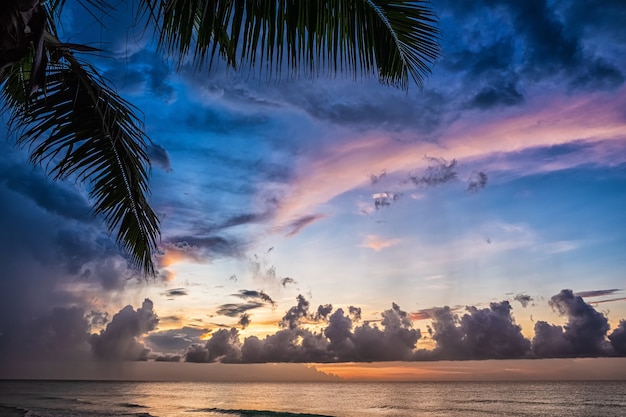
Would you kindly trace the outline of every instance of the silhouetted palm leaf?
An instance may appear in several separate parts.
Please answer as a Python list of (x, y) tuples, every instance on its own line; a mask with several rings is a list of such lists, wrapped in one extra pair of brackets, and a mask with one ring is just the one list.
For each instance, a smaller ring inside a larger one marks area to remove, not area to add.
[[(18, 143), (30, 148), (32, 162), (44, 164), (55, 178), (74, 176), (90, 183), (95, 214), (103, 216), (110, 230), (117, 233), (117, 240), (128, 253), (133, 264), (149, 275), (154, 275), (153, 255), (159, 239), (159, 222), (148, 201), (146, 137), (133, 108), (100, 78), (96, 69), (75, 57), (71, 50), (87, 50), (91, 48), (58, 42), (50, 16), (58, 19), (65, 0), (48, 0), (45, 13), (41, 14), (42, 5), (36, 1), (8, 0), (0, 3), (2, 30), (0, 34), (0, 83), (4, 108), (12, 112), (11, 125), (18, 134)], [(220, 56), (233, 68), (248, 65), (270, 76), (279, 76), (284, 65), (294, 73), (301, 69), (312, 76), (324, 71), (335, 72), (351, 71), (355, 76), (375, 73), (382, 82), (408, 88), (409, 75), (419, 86), (439, 53), (436, 17), (425, 1), (351, 0), (139, 0), (143, 12), (149, 12), (158, 29), (160, 45), (180, 64), (191, 55), (195, 64), (200, 66)], [(16, 9), (18, 3), (38, 10), (38, 18), (48, 19), (45, 30), (27, 36)], [(92, 7), (101, 14), (110, 12), (112, 6), (105, 0), (77, 0), (87, 8)]]
[(60, 52), (64, 58), (56, 64), (48, 67), (46, 83), (46, 94), (37, 94), (29, 98), (29, 85), (30, 71), (28, 58), (12, 67), (3, 80), (2, 96), (5, 108), (12, 111), (11, 125), (18, 136), (18, 144), (29, 147), (32, 161), (46, 166), (55, 179), (62, 179), (72, 175), (90, 183), (95, 215), (102, 215), (110, 231), (117, 231), (117, 241), (128, 254), (133, 265), (150, 275), (154, 274), (152, 255), (156, 248), (159, 235), (159, 222), (147, 200), (148, 188), (147, 167), (149, 163), (145, 150), (145, 138), (142, 127), (133, 112), (133, 107), (116, 94), (98, 75), (94, 68), (80, 61), (65, 49)]
[(217, 0), (213, 1), (193, 0), (142, 0), (143, 5), (156, 17), (160, 32), (160, 45), (181, 63), (192, 53), (195, 63), (201, 65), (218, 55), (225, 59), (229, 66), (237, 67), (242, 63), (257, 64), (269, 75), (280, 75), (282, 64), (287, 64), (293, 72), (302, 69), (315, 76), (325, 69), (335, 72), (352, 71), (355, 75), (374, 73), (382, 82), (408, 88), (409, 74), (418, 85), (422, 85), (423, 77), (430, 72), (430, 66), (439, 55), (438, 35), (435, 16), (427, 2), (421, 1), (357, 0)]

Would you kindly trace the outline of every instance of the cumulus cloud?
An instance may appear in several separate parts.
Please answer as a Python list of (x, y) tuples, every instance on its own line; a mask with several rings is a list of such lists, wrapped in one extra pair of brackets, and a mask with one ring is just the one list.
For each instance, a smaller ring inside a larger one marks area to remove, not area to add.
[(626, 320), (621, 320), (618, 327), (608, 336), (609, 340), (616, 354), (620, 356), (626, 356)]
[(298, 327), (301, 321), (309, 316), (309, 308), (310, 304), (301, 294), (296, 297), (297, 305), (290, 308), (283, 317), (279, 323), (281, 327), (287, 328), (292, 330)]
[(145, 299), (141, 307), (136, 310), (130, 305), (128, 305), (114, 315), (111, 321), (106, 327), (106, 329), (97, 334), (92, 334), (89, 340), (94, 356), (100, 359), (111, 360), (127, 360), (132, 361), (143, 360), (147, 360), (149, 351), (137, 338), (155, 329), (159, 320), (153, 309), (153, 304), (151, 300)]
[(512, 307), (508, 301), (503, 301), (498, 303), (491, 303), (489, 308), (479, 309), (475, 307), (466, 307), (466, 313), (459, 317), (449, 307), (437, 308), (432, 311), (433, 322), (431, 336), (436, 343), (436, 347), (432, 352), (422, 351), (418, 352), (417, 357), (421, 359), (455, 360), (464, 359), (494, 359), (517, 358), (525, 356), (530, 349), (530, 341), (523, 337), (520, 326), (516, 325), (511, 314)]
[[(604, 321), (585, 304), (581, 304), (568, 289), (551, 298), (552, 305), (571, 317), (566, 328), (544, 322), (537, 322), (533, 343), (523, 336), (512, 315), (513, 308), (509, 301), (493, 302), (487, 308), (465, 307), (464, 311), (446, 306), (421, 310), (417, 313), (408, 313), (394, 303), (380, 315), (380, 320), (367, 321), (361, 325), (354, 325), (360, 320), (361, 309), (353, 306), (335, 309), (329, 304), (319, 305), (315, 313), (309, 312), (310, 304), (301, 294), (297, 298), (297, 304), (288, 310), (279, 324), (281, 329), (264, 337), (250, 336), (241, 341), (238, 329), (224, 328), (214, 332), (205, 343), (198, 339), (186, 338), (186, 346), (180, 343), (169, 354), (184, 354), (185, 360), (191, 362), (257, 363), (268, 362), (346, 362), (507, 359), (541, 357), (588, 356), (588, 352), (595, 352), (594, 356), (625, 355), (626, 321), (622, 321), (606, 340), (606, 331), (593, 326), (593, 320)], [(432, 326), (428, 326), (429, 337), (436, 344), (433, 350), (420, 349), (419, 342), (422, 338), (421, 330), (412, 326), (416, 316), (432, 319)], [(239, 325), (245, 327), (249, 318), (246, 313), (241, 313)], [(155, 342), (161, 334), (152, 334), (145, 340)], [(319, 330), (313, 331), (313, 324), (317, 330), (321, 321), (326, 324)], [(168, 338), (169, 347), (174, 347), (174, 342)]]
[(553, 296), (550, 301), (550, 305), (561, 315), (567, 318), (566, 326), (555, 326), (539, 320), (535, 325), (535, 336), (533, 340), (533, 350), (538, 357), (566, 357), (603, 356), (607, 354), (609, 348), (606, 339), (606, 334), (609, 329), (608, 321), (606, 317), (584, 301), (582, 297), (575, 295), (571, 290), (565, 289), (558, 294)]

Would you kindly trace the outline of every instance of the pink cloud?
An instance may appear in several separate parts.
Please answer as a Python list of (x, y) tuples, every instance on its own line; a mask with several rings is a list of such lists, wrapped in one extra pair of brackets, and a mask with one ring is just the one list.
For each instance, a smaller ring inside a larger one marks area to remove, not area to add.
[[(278, 211), (276, 219), (279, 225), (287, 224), (311, 212), (318, 211), (321, 205), (346, 192), (370, 184), (372, 172), (408, 172), (425, 169), (429, 163), (423, 156), (460, 160), (486, 159), (497, 154), (522, 151), (526, 149), (564, 144), (582, 140), (593, 143), (602, 143), (598, 150), (586, 155), (589, 159), (584, 161), (571, 160), (563, 164), (553, 161), (543, 166), (543, 170), (554, 170), (584, 162), (606, 163), (614, 144), (626, 142), (626, 122), (622, 109), (626, 107), (626, 87), (614, 94), (596, 94), (584, 97), (559, 96), (552, 98), (541, 97), (528, 101), (528, 105), (515, 113), (507, 112), (486, 117), (484, 113), (469, 113), (441, 132), (438, 143), (414, 141), (414, 132), (405, 132), (406, 140), (395, 140), (389, 132), (377, 132), (358, 135), (343, 132), (343, 137), (325, 141), (314, 155), (299, 161), (299, 174), (290, 185), (291, 189)], [(506, 169), (508, 165), (502, 164), (499, 168)]]
[(373, 235), (367, 235), (361, 247), (366, 247), (378, 252), (384, 249), (396, 245), (402, 241), (399, 239), (385, 239), (379, 236)]

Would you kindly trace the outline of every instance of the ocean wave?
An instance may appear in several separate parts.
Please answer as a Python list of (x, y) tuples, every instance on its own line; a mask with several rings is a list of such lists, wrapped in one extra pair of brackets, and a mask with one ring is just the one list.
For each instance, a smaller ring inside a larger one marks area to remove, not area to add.
[(132, 403), (118, 403), (119, 406), (127, 408), (149, 408), (143, 405)]
[(1, 416), (12, 417), (20, 417), (24, 416), (27, 410), (25, 410), (21, 408), (0, 404), (0, 414)]
[(333, 416), (317, 414), (301, 413), (296, 413), (276, 411), (262, 410), (241, 410), (231, 409), (209, 408), (202, 409), (197, 409), (192, 411), (199, 412), (209, 412), (227, 415), (236, 415), (242, 417), (333, 417)]

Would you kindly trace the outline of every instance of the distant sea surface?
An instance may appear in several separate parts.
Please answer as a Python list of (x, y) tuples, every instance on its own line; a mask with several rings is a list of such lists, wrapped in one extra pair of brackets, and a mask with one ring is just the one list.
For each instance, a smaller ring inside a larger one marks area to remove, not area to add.
[(55, 417), (87, 416), (92, 417), (126, 416), (143, 417), (204, 417), (208, 416), (287, 417), (301, 416), (368, 417), (392, 416), (397, 417), (463, 416), (532, 416), (553, 417), (626, 416), (626, 381), (588, 382), (516, 382), (358, 383), (339, 382), (333, 383), (194, 383), (172, 382), (91, 382), (65, 381), (0, 381), (0, 416)]

